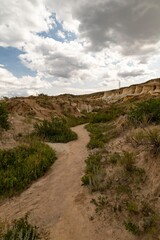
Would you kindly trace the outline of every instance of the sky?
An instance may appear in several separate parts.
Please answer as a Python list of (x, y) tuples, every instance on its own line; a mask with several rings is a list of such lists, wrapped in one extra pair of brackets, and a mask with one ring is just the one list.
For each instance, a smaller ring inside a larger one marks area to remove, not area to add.
[(36, 95), (43, 93), (49, 95), (56, 95), (64, 93), (77, 94), (83, 94), (101, 91), (105, 91), (118, 88), (120, 83), (120, 87), (141, 83), (160, 76), (160, 0), (96, 0), (92, 1), (84, 0), (5, 0), (0, 0), (0, 97), (6, 97)]

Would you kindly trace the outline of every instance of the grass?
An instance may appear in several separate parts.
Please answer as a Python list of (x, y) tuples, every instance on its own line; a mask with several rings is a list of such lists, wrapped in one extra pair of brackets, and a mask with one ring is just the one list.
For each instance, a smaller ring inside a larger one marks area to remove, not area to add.
[(28, 217), (27, 215), (24, 217), (14, 221), (10, 227), (5, 231), (3, 229), (3, 233), (0, 233), (0, 236), (2, 240), (36, 240), (41, 239), (40, 235), (36, 226), (32, 226), (28, 221)]
[(6, 130), (10, 129), (9, 128), (8, 115), (8, 111), (7, 104), (4, 102), (0, 102), (0, 128)]
[(153, 99), (146, 100), (138, 103), (133, 106), (135, 107), (132, 107), (128, 115), (128, 118), (131, 123), (135, 125), (143, 124), (146, 123), (155, 124), (159, 124), (160, 122), (160, 98), (151, 98)]
[(55, 152), (47, 145), (38, 141), (34, 141), (27, 144), (27, 143), (12, 149), (6, 150), (0, 150), (0, 193), (1, 197), (6, 197), (14, 195), (20, 192), (25, 189), (35, 180), (40, 177), (44, 175), (44, 174), (54, 162), (56, 158)]
[(104, 169), (101, 163), (102, 157), (100, 154), (91, 154), (93, 155), (89, 155), (85, 162), (86, 164), (85, 173), (81, 180), (83, 185), (87, 185), (92, 191), (96, 191), (101, 190), (103, 186), (103, 182), (105, 174)]
[(141, 129), (135, 133), (130, 137), (132, 143), (137, 146), (137, 147), (141, 145), (145, 146), (145, 149), (150, 151), (151, 154), (156, 157), (160, 155), (160, 128), (158, 127), (151, 129), (144, 129), (146, 128)]
[(98, 111), (94, 113), (94, 111), (90, 116), (90, 123), (105, 123), (110, 122), (114, 120), (120, 116), (120, 115), (124, 114), (123, 109), (119, 106), (113, 104), (112, 106), (107, 109), (102, 109), (96, 110)]
[(87, 117), (87, 112), (85, 115), (79, 116), (78, 117), (72, 116), (66, 116), (66, 120), (68, 124), (69, 127), (75, 127), (75, 126), (87, 123), (89, 120), (88, 115)]
[(91, 123), (87, 125), (86, 128), (90, 133), (90, 141), (87, 146), (88, 146), (89, 149), (99, 148), (103, 148), (105, 144), (109, 142), (111, 139), (116, 138), (119, 134), (118, 130), (117, 130), (113, 124), (103, 123), (95, 123), (93, 124)]
[(50, 120), (52, 121), (45, 120), (39, 124), (37, 122), (35, 125), (35, 134), (41, 139), (46, 141), (55, 142), (66, 143), (70, 141), (78, 139), (77, 138), (77, 134), (72, 131), (67, 123), (65, 119), (62, 119), (55, 117)]

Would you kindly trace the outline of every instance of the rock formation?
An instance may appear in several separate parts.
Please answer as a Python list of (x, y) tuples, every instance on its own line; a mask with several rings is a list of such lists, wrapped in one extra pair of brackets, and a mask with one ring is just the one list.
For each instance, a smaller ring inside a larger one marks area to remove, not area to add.
[(159, 95), (160, 93), (160, 79), (153, 79), (141, 84), (134, 85), (127, 87), (122, 88), (109, 91), (104, 92), (104, 94), (103, 99), (107, 101), (108, 102), (115, 102), (126, 97), (138, 96), (139, 95), (146, 94), (155, 95)]

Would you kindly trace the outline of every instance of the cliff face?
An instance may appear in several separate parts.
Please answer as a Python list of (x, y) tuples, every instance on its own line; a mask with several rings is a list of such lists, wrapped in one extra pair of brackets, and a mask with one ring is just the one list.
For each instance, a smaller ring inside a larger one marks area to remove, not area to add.
[(131, 96), (136, 96), (144, 94), (157, 95), (159, 95), (160, 93), (160, 79), (154, 79), (149, 81), (148, 81), (144, 83), (136, 85), (134, 85), (127, 87), (114, 90), (104, 92), (104, 94), (103, 99), (107, 101), (108, 102), (115, 102), (123, 98)]

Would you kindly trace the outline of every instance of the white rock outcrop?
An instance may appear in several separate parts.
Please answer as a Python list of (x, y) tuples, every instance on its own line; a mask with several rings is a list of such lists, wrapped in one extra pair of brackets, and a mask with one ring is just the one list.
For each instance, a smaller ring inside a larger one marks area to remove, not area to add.
[(104, 94), (103, 99), (107, 101), (108, 102), (115, 102), (119, 100), (120, 99), (131, 96), (136, 96), (144, 94), (157, 95), (159, 95), (160, 93), (160, 79), (155, 79), (151, 80), (141, 84), (134, 85), (127, 87), (122, 88), (109, 91), (104, 92)]

